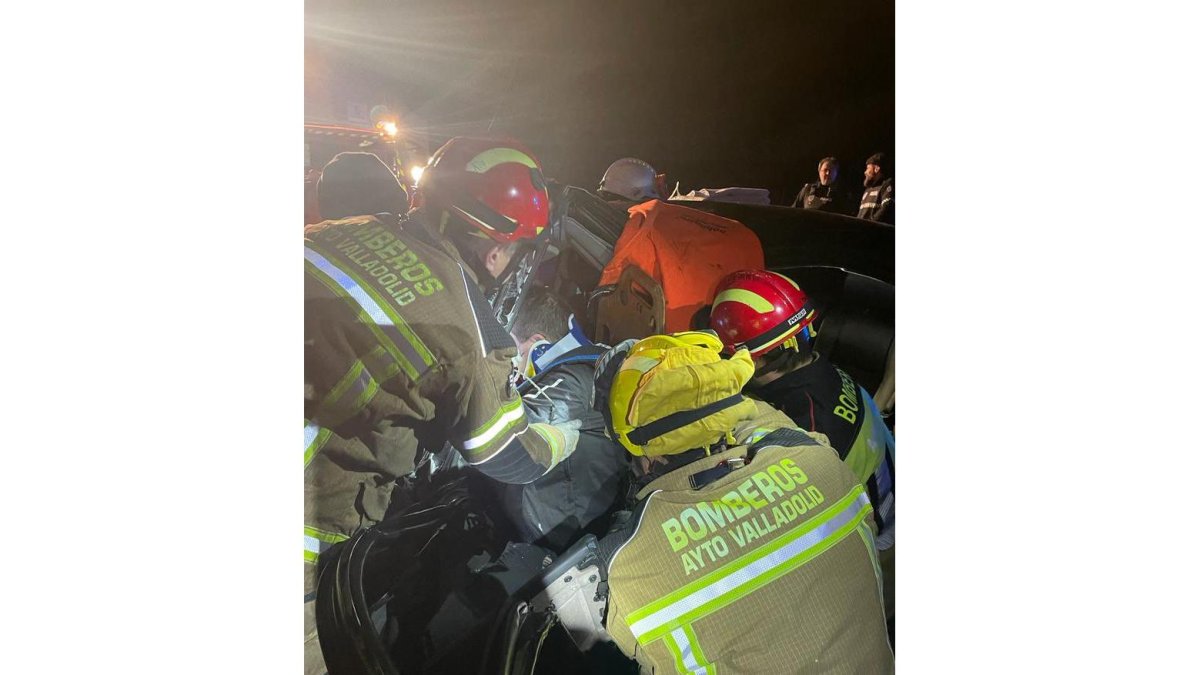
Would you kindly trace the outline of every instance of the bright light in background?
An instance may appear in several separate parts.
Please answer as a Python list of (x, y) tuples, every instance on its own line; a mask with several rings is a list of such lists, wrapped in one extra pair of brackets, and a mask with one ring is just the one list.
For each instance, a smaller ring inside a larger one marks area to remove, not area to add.
[(395, 137), (399, 131), (396, 123), (391, 121), (384, 121), (379, 123), (379, 125), (385, 134), (390, 137)]
[(415, 165), (410, 168), (409, 173), (412, 178), (414, 185), (418, 183), (423, 173), (424, 167), (419, 165)]

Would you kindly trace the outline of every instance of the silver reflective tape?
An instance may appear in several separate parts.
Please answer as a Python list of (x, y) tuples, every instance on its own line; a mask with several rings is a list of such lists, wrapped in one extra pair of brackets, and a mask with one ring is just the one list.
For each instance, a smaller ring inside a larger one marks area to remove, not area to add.
[(671, 632), (670, 636), (679, 650), (681, 655), (683, 665), (687, 669), (689, 673), (708, 675), (709, 671), (708, 667), (701, 667), (698, 663), (695, 656), (692, 645), (685, 631), (681, 628), (677, 628)]
[[(465, 440), (463, 444), (463, 450), (468, 451), (487, 444), (496, 438), (508, 425), (524, 416), (524, 409), (522, 405), (518, 405), (516, 408), (505, 413), (492, 425), (485, 430), (481, 434), (470, 439)], [(494, 454), (498, 454), (498, 450), (486, 459), (490, 459)]]
[(305, 258), (350, 295), (376, 324), (382, 326), (394, 326), (393, 322), (384, 311), (357, 283), (338, 267), (330, 262), (318, 253), (306, 247), (305, 252)]
[(775, 551), (752, 562), (707, 586), (701, 588), (630, 625), (631, 632), (638, 638), (671, 622), (709, 602), (731, 593), (816, 546), (852, 520), (869, 501), (866, 493), (860, 493), (858, 497), (846, 506), (828, 521)]
[(429, 368), (411, 340), (400, 330), (384, 310), (353, 278), (315, 251), (305, 247), (305, 259), (311, 263), (322, 273), (344, 290), (382, 331), (395, 348), (399, 349), (417, 377), (425, 373)]
[(306, 534), (304, 537), (304, 546), (306, 551), (316, 554), (319, 554), (329, 546), (315, 537)]
[(306, 454), (312, 446), (321, 430), (319, 426), (313, 423), (306, 423), (304, 430), (304, 446)]

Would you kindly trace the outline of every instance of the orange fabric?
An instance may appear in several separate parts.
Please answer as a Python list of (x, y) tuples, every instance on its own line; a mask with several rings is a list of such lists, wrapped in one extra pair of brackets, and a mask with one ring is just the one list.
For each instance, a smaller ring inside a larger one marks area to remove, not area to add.
[(615, 246), (613, 257), (603, 271), (599, 284), (615, 284), (626, 266), (635, 265), (654, 278), (662, 285), (666, 303), (666, 333), (691, 329), (692, 318), (699, 309), (712, 303), (718, 282), (727, 274), (738, 270), (764, 268), (764, 255), (758, 237), (742, 223), (691, 208), (651, 200), (629, 208), (630, 218)]

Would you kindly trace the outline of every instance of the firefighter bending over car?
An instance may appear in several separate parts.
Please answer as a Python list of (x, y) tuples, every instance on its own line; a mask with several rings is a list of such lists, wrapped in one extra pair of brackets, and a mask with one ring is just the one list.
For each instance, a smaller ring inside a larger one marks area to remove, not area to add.
[(540, 165), (520, 143), (454, 138), (434, 154), (414, 201), (421, 207), (408, 219), (361, 210), (353, 217), (311, 225), (305, 231), (305, 490), (306, 672), (322, 671), (311, 610), (317, 556), (325, 548), (385, 518), (397, 477), (412, 472), (419, 449), (438, 450), (448, 441), (468, 463), (490, 478), (507, 483), (528, 483), (547, 473), (573, 452), (578, 437), (577, 424), (529, 423), (515, 385), (515, 347), (509, 334), (498, 323), (478, 284), (492, 281), (547, 224), (550, 204)]
[(879, 532), (877, 541), (884, 563), (889, 616), (892, 608), (892, 547), (894, 543), (894, 495), (895, 453), (893, 436), (886, 426), (871, 396), (845, 372), (813, 350), (814, 322), (818, 314), (805, 293), (791, 278), (766, 270), (743, 270), (726, 276), (718, 286), (709, 322), (730, 353), (745, 348), (755, 363), (755, 372), (747, 391), (785, 413), (801, 428), (826, 435), (831, 445), (865, 486), (872, 503)]
[(600, 359), (597, 377), (597, 405), (605, 411), (610, 430), (650, 477), (627, 524), (599, 542), (609, 588), (605, 627), (620, 649), (650, 673), (775, 673), (834, 668), (840, 672), (885, 673), (894, 669), (884, 614), (872, 505), (862, 484), (832, 448), (796, 427), (785, 415), (740, 393), (756, 370), (749, 350), (741, 349), (723, 361), (721, 341), (707, 331), (626, 341)]
[(709, 322), (729, 353), (745, 348), (755, 363), (755, 372), (747, 387), (749, 392), (787, 414), (800, 428), (824, 434), (869, 491), (881, 531), (880, 548), (890, 547), (894, 537), (894, 441), (870, 395), (844, 372), (812, 349), (813, 325), (817, 313), (803, 290), (787, 276), (766, 270), (743, 270), (725, 277), (718, 286)]

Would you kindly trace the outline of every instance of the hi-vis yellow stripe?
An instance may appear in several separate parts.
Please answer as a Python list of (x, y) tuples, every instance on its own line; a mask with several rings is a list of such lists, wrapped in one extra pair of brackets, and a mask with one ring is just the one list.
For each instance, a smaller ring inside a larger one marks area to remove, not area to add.
[(797, 283), (789, 277), (775, 272), (768, 271), (768, 273), (778, 277), (786, 281), (797, 290), (801, 290)]
[(763, 313), (771, 312), (774, 308), (772, 304), (760, 295), (751, 291), (740, 289), (727, 289), (718, 295), (715, 299), (713, 305), (714, 309), (723, 302), (731, 301), (740, 302), (749, 306), (756, 311)]
[(536, 162), (529, 156), (524, 153), (512, 148), (493, 148), (483, 152), (476, 156), (467, 163), (467, 170), (476, 173), (484, 173), (499, 164), (513, 162), (522, 164), (530, 168), (537, 168)]
[(305, 419), (304, 440), (305, 446), (304, 459), (305, 467), (307, 467), (315, 455), (330, 437), (331, 433), (328, 429), (323, 429), (318, 425)]
[(333, 545), (349, 538), (348, 536), (321, 530), (308, 526), (304, 526), (304, 563), (315, 564), (321, 553)]
[(690, 624), (672, 631), (665, 641), (674, 658), (677, 672), (683, 675), (717, 675), (717, 670), (715, 664), (708, 663), (706, 657), (701, 649), (693, 629)]
[(810, 561), (854, 531), (855, 527), (871, 513), (871, 504), (860, 484), (810, 521), (764, 546), (744, 555), (674, 592), (630, 613), (625, 620), (639, 644), (646, 645), (681, 627), (732, 603)]

